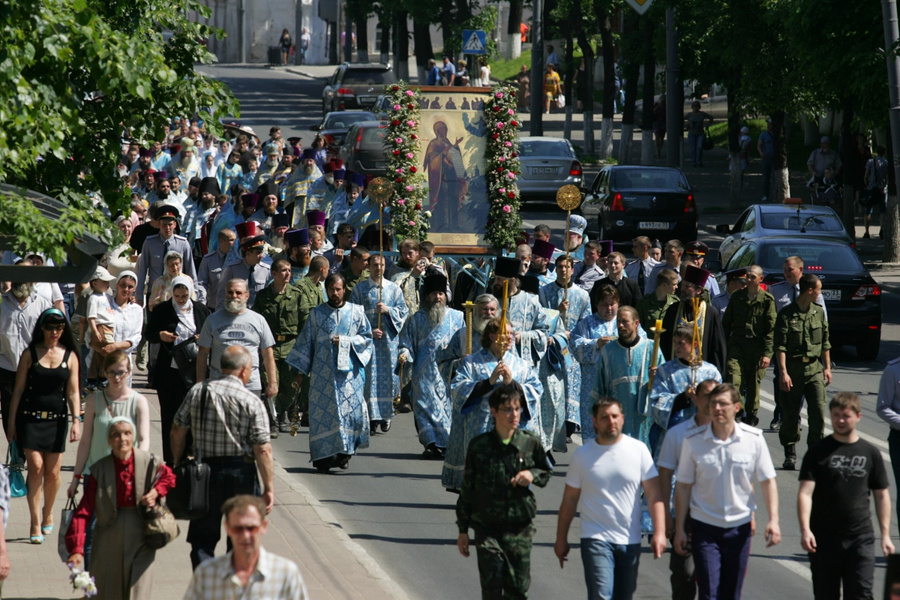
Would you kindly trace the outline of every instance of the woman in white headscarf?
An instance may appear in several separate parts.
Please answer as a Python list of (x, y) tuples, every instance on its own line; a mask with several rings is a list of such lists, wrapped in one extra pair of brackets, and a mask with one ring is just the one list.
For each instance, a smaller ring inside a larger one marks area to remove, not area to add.
[(182, 275), (172, 279), (172, 297), (158, 305), (150, 314), (147, 336), (149, 342), (160, 344), (156, 366), (157, 370), (156, 379), (158, 396), (160, 405), (164, 460), (172, 465), (173, 459), (169, 442), (169, 435), (175, 414), (193, 381), (184, 377), (191, 375), (193, 367), (180, 368), (178, 362), (191, 355), (192, 341), (195, 344), (204, 323), (211, 311), (206, 305), (192, 300), (193, 292), (193, 284), (190, 278)]
[[(133, 368), (133, 355), (136, 350), (140, 340), (143, 323), (143, 308), (134, 302), (134, 293), (136, 288), (137, 276), (133, 271), (127, 270), (120, 273), (116, 281), (113, 297), (108, 304), (114, 313), (113, 320), (113, 341), (95, 351), (104, 358), (116, 350), (123, 350), (128, 356)], [(87, 360), (89, 364), (95, 350), (92, 348)], [(129, 373), (127, 384), (131, 385), (131, 374)]]

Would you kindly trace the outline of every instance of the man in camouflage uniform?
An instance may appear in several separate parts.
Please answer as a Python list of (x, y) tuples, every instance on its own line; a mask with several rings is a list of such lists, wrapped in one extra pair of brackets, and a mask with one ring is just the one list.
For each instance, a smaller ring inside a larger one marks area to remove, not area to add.
[[(323, 282), (329, 273), (329, 261), (322, 256), (316, 256), (310, 261), (308, 274), (294, 286), (299, 293), (298, 306), (298, 333), (302, 330), (312, 310), (320, 304), (325, 302)], [(309, 378), (304, 376), (297, 399), (297, 413), (301, 413), (300, 426), (308, 426), (309, 420)]]
[(273, 278), (273, 283), (258, 293), (252, 310), (262, 315), (270, 327), (276, 343), (273, 349), (279, 390), (275, 400), (277, 427), (282, 434), (290, 431), (287, 418), (290, 413), (292, 421), (295, 411), (296, 391), (290, 384), (296, 375), (295, 371), (285, 360), (290, 352), (299, 333), (298, 321), (300, 293), (298, 289), (290, 284), (291, 274), (291, 265), (287, 260), (279, 259), (274, 262), (271, 271)]
[(748, 425), (755, 427), (759, 421), (758, 416), (760, 383), (764, 377), (773, 355), (774, 329), (776, 317), (775, 301), (773, 296), (760, 287), (763, 277), (763, 270), (757, 265), (752, 265), (747, 270), (746, 276), (747, 286), (733, 292), (723, 317), (723, 326), (727, 340), (727, 356), (725, 381), (732, 384), (740, 391), (742, 383), (746, 386), (746, 399), (742, 421)]
[(536, 501), (530, 489), (531, 484), (544, 487), (550, 479), (547, 457), (538, 437), (518, 428), (524, 397), (516, 382), (496, 389), (488, 400), (495, 423), (494, 429), (473, 439), (467, 453), (463, 481), (457, 505), (458, 549), (463, 556), (469, 557), (469, 528), (473, 528), (483, 598), (526, 598), (530, 582), (530, 555), (535, 528), (533, 522), (536, 512)]
[(799, 297), (778, 314), (775, 327), (774, 348), (780, 374), (779, 384), (782, 391), (781, 400), (784, 413), (784, 421), (779, 432), (779, 438), (785, 450), (784, 470), (794, 470), (796, 462), (795, 444), (800, 440), (800, 417), (801, 401), (805, 395), (808, 405), (809, 427), (807, 441), (809, 446), (824, 438), (824, 418), (826, 402), (825, 387), (831, 383), (829, 328), (823, 310), (815, 301), (821, 291), (821, 281), (814, 274), (804, 274), (799, 281)]

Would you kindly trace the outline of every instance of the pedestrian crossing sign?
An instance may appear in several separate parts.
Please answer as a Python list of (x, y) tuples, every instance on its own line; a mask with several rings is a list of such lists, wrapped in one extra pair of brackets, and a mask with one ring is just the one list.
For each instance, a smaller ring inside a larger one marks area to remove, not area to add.
[(626, 3), (638, 12), (639, 15), (643, 15), (649, 8), (653, 0), (626, 0)]
[(476, 55), (481, 54), (486, 54), (486, 33), (482, 30), (463, 30), (463, 54), (472, 54)]

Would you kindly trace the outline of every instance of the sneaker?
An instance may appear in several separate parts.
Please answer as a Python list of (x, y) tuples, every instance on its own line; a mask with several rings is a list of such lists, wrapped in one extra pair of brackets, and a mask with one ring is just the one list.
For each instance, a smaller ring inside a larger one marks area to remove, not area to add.
[(782, 423), (781, 419), (777, 418), (775, 418), (771, 421), (770, 425), (770, 429), (776, 431), (780, 430)]

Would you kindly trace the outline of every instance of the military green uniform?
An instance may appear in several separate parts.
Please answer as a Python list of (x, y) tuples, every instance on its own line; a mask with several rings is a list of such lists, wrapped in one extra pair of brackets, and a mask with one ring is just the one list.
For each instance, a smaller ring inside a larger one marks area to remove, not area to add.
[(826, 410), (826, 397), (822, 363), (818, 359), (830, 348), (828, 323), (823, 309), (813, 302), (806, 312), (801, 311), (799, 304), (795, 301), (783, 309), (777, 316), (774, 343), (775, 353), (784, 352), (786, 356), (786, 371), (792, 382), (791, 391), (781, 391), (781, 402), (783, 409), (783, 423), (778, 435), (783, 446), (791, 446), (800, 440), (799, 426), (801, 403), (804, 395), (807, 401), (809, 424), (807, 442), (809, 446), (824, 437), (824, 417)]
[(751, 299), (746, 289), (739, 289), (733, 293), (723, 316), (723, 325), (727, 341), (727, 356), (725, 381), (732, 384), (740, 391), (742, 383), (746, 386), (746, 402), (744, 407), (746, 414), (756, 420), (759, 407), (759, 398), (760, 384), (765, 375), (766, 370), (759, 367), (762, 357), (773, 358), (774, 330), (776, 318), (776, 310), (774, 296), (760, 288), (755, 297)]
[(468, 448), (463, 481), (457, 505), (457, 523), (461, 534), (473, 529), (483, 598), (526, 598), (530, 582), (530, 554), (535, 527), (532, 523), (536, 513), (536, 502), (530, 487), (514, 486), (509, 482), (521, 470), (530, 470), (534, 478), (533, 484), (544, 488), (550, 478), (546, 454), (538, 437), (518, 428), (508, 444), (502, 443), (495, 429), (473, 439)]
[[(268, 324), (276, 343), (273, 350), (275, 360), (278, 391), (275, 402), (279, 422), (282, 422), (296, 400), (296, 391), (291, 384), (297, 372), (287, 364), (286, 359), (292, 348), (299, 333), (299, 311), (300, 291), (289, 283), (282, 294), (276, 293), (272, 284), (258, 292), (252, 309), (263, 316)], [(268, 384), (265, 373), (263, 377), (263, 386)]]
[(657, 300), (655, 293), (651, 293), (638, 300), (635, 307), (638, 312), (640, 322), (645, 330), (655, 326), (655, 320), (662, 320), (668, 307), (680, 301), (676, 295), (669, 295), (662, 301)]
[(347, 267), (339, 272), (345, 278), (345, 293), (344, 298), (349, 300), (350, 294), (353, 288), (358, 283), (370, 277), (370, 273), (368, 269), (364, 269), (359, 276), (354, 275), (351, 268)]
[[(294, 287), (299, 294), (298, 307), (298, 332), (302, 331), (311, 311), (317, 306), (325, 302), (323, 291), (318, 284), (314, 283), (310, 277), (303, 277)], [(297, 411), (306, 414), (308, 413), (309, 397), (309, 377), (304, 377), (302, 381), (297, 400)]]

